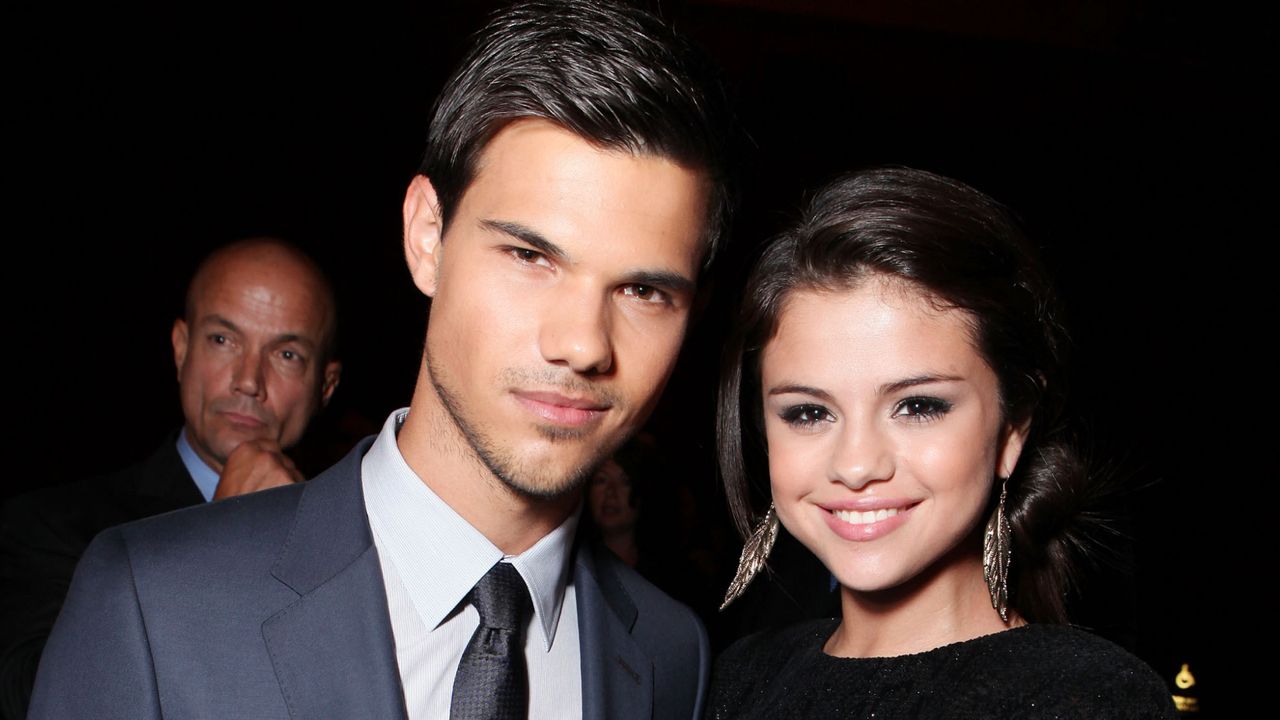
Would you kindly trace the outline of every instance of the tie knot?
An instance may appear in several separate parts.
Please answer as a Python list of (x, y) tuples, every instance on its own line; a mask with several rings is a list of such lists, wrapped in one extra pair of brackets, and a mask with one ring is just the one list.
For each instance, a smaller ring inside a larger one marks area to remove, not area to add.
[(520, 574), (510, 563), (499, 562), (490, 569), (473, 588), (470, 599), (480, 615), (480, 625), (484, 627), (499, 628), (516, 632), (522, 631), (526, 620), (532, 610), (532, 606), (526, 584)]

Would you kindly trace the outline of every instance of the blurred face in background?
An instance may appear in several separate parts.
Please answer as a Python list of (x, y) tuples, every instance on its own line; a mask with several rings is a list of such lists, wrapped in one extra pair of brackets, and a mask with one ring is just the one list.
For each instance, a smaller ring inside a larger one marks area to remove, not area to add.
[(638, 518), (639, 509), (633, 505), (632, 484), (626, 473), (616, 461), (609, 459), (597, 470), (590, 483), (588, 491), (588, 508), (597, 527), (606, 535), (633, 531)]
[(207, 261), (193, 280), (188, 296), (187, 318), (175, 321), (172, 338), (188, 441), (203, 460), (220, 473), (229, 454), (247, 439), (270, 439), (286, 449), (299, 441), (313, 415), (328, 401), (339, 381), (340, 364), (327, 359), (334, 322), (334, 308), (326, 286), (312, 267), (285, 247), (269, 244), (252, 244), (230, 247)]

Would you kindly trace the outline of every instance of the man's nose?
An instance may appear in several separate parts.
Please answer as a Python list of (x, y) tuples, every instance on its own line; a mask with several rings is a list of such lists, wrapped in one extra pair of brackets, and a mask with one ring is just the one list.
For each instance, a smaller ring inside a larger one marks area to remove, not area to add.
[(260, 397), (265, 387), (262, 352), (255, 350), (247, 350), (238, 357), (234, 370), (232, 380), (232, 388), (234, 392), (252, 397)]
[(608, 372), (612, 368), (613, 356), (611, 318), (607, 299), (599, 291), (584, 287), (575, 292), (560, 293), (549, 304), (539, 337), (540, 350), (546, 362), (566, 365), (578, 374), (599, 374)]

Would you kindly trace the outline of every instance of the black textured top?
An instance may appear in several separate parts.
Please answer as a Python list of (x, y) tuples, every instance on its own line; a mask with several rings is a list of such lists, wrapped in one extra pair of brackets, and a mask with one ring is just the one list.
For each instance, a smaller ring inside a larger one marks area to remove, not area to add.
[(1111, 642), (1075, 628), (1059, 625), (1029, 625), (911, 655), (867, 658), (840, 658), (827, 655), (821, 649), (839, 622), (829, 618), (745, 637), (726, 650), (717, 660), (712, 682), (710, 716), (715, 720), (745, 718), (1176, 718), (1166, 685), (1146, 664)]

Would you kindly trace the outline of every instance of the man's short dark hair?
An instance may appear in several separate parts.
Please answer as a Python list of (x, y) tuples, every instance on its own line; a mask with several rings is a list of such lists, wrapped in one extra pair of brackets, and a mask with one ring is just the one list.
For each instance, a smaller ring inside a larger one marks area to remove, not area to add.
[(491, 138), (507, 124), (522, 117), (546, 119), (603, 148), (669, 159), (685, 168), (705, 172), (711, 185), (706, 226), (706, 264), (712, 259), (727, 224), (732, 203), (726, 147), (730, 133), (729, 112), (721, 86), (708, 59), (656, 17), (627, 3), (574, 0), (538, 0), (518, 3), (496, 14), (476, 38), (476, 44), (442, 90), (430, 125), (427, 148), (420, 172), (431, 180), (446, 222), (474, 177), (478, 158)]

